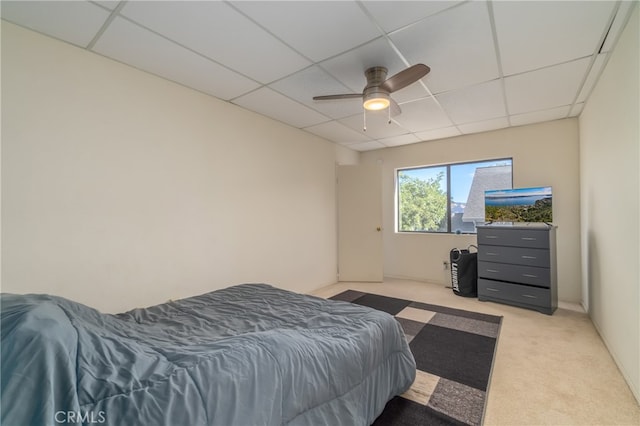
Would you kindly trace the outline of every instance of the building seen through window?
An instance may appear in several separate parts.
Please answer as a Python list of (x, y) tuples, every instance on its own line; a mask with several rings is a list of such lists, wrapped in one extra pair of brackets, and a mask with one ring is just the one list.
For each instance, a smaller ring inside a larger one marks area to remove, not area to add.
[(413, 168), (398, 169), (396, 178), (397, 190), (396, 211), (398, 232), (475, 233), (476, 224), (484, 223), (484, 194), (486, 190), (512, 188), (512, 158), (494, 160)]

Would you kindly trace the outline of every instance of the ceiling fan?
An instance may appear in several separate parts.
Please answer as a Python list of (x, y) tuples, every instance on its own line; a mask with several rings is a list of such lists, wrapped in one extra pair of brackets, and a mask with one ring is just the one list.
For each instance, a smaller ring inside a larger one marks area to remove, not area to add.
[(430, 68), (423, 64), (417, 64), (407, 68), (388, 78), (387, 77), (387, 68), (380, 66), (368, 68), (365, 72), (367, 83), (361, 94), (342, 94), (318, 96), (313, 97), (313, 100), (332, 100), (343, 99), (362, 98), (365, 110), (375, 111), (390, 108), (389, 115), (398, 115), (401, 111), (399, 105), (389, 95), (419, 80), (430, 72)]

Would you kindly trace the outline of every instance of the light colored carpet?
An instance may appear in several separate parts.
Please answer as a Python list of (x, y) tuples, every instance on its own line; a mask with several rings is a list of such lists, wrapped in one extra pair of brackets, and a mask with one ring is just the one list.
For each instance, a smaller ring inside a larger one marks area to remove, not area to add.
[(439, 285), (414, 281), (386, 279), (384, 283), (358, 283), (342, 282), (312, 292), (316, 296), (329, 297), (349, 289), (480, 312), (504, 317), (491, 379), (484, 425), (640, 425), (640, 408), (589, 318), (578, 306), (564, 304), (551, 316), (528, 310), (490, 302), (480, 302), (474, 298), (464, 298), (454, 295), (451, 290)]

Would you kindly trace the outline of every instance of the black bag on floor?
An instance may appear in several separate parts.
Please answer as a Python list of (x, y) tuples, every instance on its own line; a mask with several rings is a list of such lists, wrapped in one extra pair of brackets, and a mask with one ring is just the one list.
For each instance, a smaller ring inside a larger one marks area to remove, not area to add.
[[(467, 249), (461, 249), (455, 248), (450, 251), (450, 261), (451, 269), (452, 287), (454, 294), (465, 297), (477, 297), (477, 247), (471, 244)], [(471, 247), (475, 248), (476, 252), (469, 252)]]

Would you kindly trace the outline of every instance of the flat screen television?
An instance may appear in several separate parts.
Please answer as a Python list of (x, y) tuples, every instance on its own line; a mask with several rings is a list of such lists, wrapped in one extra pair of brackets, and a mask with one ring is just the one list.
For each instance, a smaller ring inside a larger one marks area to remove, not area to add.
[(539, 187), (493, 190), (485, 191), (485, 222), (543, 222), (549, 224), (553, 221), (552, 210), (552, 187)]

